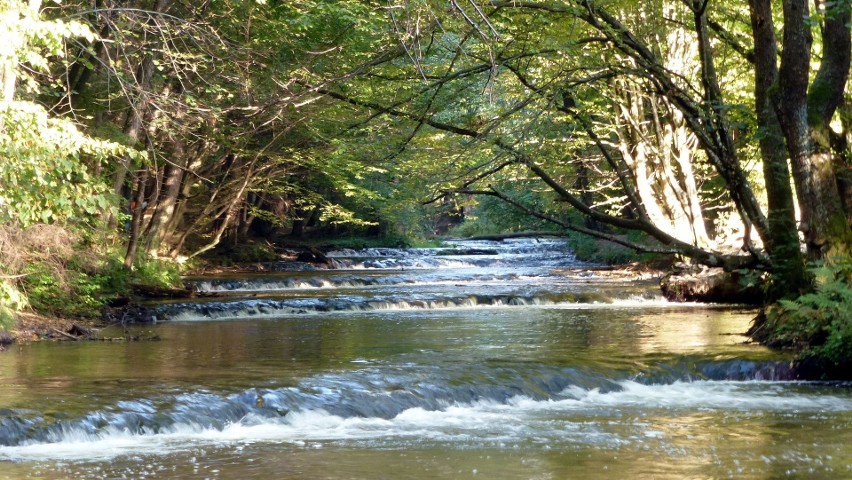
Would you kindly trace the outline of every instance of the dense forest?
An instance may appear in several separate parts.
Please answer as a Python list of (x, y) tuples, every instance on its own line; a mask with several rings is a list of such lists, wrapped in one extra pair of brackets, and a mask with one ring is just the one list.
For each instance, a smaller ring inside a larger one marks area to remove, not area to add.
[(591, 248), (653, 254), (734, 272), (765, 289), (768, 304), (755, 326), (754, 337), (775, 345), (797, 347), (830, 363), (849, 362), (852, 357), (851, 275), (852, 271), (852, 100), (847, 89), (850, 64), (850, 1), (763, 0), (555, 1), (416, 0), (372, 2), (367, 0), (243, 1), (0, 1), (0, 152), (0, 319), (9, 326), (17, 311), (29, 308), (64, 315), (89, 313), (133, 282), (174, 282), (181, 268), (213, 253), (237, 261), (274, 260), (276, 245), (312, 237), (373, 236), (386, 243), (413, 244), (449, 231), (457, 235), (544, 231), (595, 238)]

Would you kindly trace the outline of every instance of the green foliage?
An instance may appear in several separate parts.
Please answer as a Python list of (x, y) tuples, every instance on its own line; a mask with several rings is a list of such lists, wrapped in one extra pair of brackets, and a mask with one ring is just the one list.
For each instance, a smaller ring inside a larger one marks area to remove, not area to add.
[(21, 286), (32, 308), (42, 314), (75, 318), (93, 318), (98, 316), (102, 307), (114, 298), (128, 295), (134, 284), (148, 285), (167, 288), (180, 285), (181, 281), (177, 265), (172, 262), (149, 259), (137, 262), (132, 271), (125, 269), (119, 255), (115, 254), (99, 261), (97, 265), (84, 265), (75, 261), (70, 262), (65, 268), (58, 269), (42, 264), (32, 264), (27, 267)]
[(0, 50), (0, 65), (11, 64), (26, 64), (28, 68), (19, 70), (17, 74), (25, 90), (32, 92), (38, 91), (39, 85), (36, 78), (39, 73), (49, 72), (51, 67), (50, 58), (62, 54), (65, 46), (65, 39), (71, 37), (83, 38), (89, 41), (94, 40), (94, 32), (79, 21), (47, 20), (39, 18), (40, 12), (31, 8), (28, 3), (20, 0), (0, 0), (0, 31), (4, 32), (2, 39), (4, 44)]
[(619, 265), (634, 262), (642, 259), (641, 255), (632, 250), (621, 245), (592, 237), (591, 236), (573, 232), (568, 235), (568, 243), (571, 247), (577, 259), (584, 261), (589, 262), (607, 265)]
[[(65, 280), (61, 276), (65, 271), (57, 271), (44, 264), (30, 264), (26, 268), (21, 286), (26, 295), (32, 308), (43, 314), (58, 316), (81, 316), (85, 312), (97, 307), (97, 301), (91, 297), (91, 289), (86, 289), (89, 280), (85, 274), (73, 274), (72, 278)], [(76, 288), (78, 283), (85, 288)]]
[(5, 330), (11, 328), (15, 320), (14, 312), (21, 310), (27, 306), (27, 298), (13, 285), (5, 280), (0, 280), (0, 330)]
[(169, 288), (179, 286), (181, 282), (180, 267), (175, 263), (170, 261), (151, 258), (139, 259), (135, 262), (130, 281), (134, 283)]
[[(112, 207), (113, 202), (107, 195), (108, 187), (99, 179), (90, 172), (111, 155), (132, 153), (119, 144), (95, 139), (85, 134), (70, 120), (52, 116), (45, 107), (34, 102), (11, 98), (0, 98), (0, 180), (0, 223), (13, 222), (22, 226), (68, 220), (85, 220)], [(37, 78), (51, 78), (51, 57), (63, 54), (67, 37), (80, 37), (90, 41), (94, 39), (94, 33), (82, 23), (44, 20), (25, 3), (15, 0), (0, 1), (0, 30), (4, 31), (4, 48), (0, 49), (0, 68), (3, 87), (22, 85), (17, 96), (35, 98), (43, 89)]]
[(85, 220), (110, 209), (114, 203), (108, 195), (108, 188), (102, 180), (91, 175), (88, 163), (102, 162), (111, 154), (125, 153), (126, 149), (118, 144), (92, 139), (81, 132), (68, 120), (52, 118), (42, 106), (29, 102), (13, 102), (0, 108), (0, 124), (5, 126), (0, 132), (0, 155), (4, 160), (0, 165), (0, 222), (15, 222), (23, 226), (66, 220)]
[[(500, 199), (489, 196), (468, 199), (465, 203), (465, 221), (451, 231), (449, 235), (464, 237), (526, 231), (540, 231), (553, 230), (555, 226), (543, 220), (531, 216), (514, 206), (507, 203)], [(545, 210), (550, 201), (547, 194), (537, 192), (531, 188), (527, 189), (519, 182), (516, 186), (508, 185), (501, 191), (527, 206)]]
[(504, 233), (499, 229), (485, 222), (480, 221), (478, 220), (466, 220), (455, 228), (451, 229), (448, 235), (452, 237), (459, 237), (464, 238), (477, 236)]
[(815, 280), (815, 287), (813, 292), (805, 294), (793, 300), (783, 300), (767, 309), (762, 330), (767, 342), (774, 345), (794, 347), (800, 350), (803, 357), (813, 357), (836, 365), (852, 363), (852, 288), (849, 283), (852, 278), (852, 263), (846, 262), (830, 265), (822, 265), (812, 270)]

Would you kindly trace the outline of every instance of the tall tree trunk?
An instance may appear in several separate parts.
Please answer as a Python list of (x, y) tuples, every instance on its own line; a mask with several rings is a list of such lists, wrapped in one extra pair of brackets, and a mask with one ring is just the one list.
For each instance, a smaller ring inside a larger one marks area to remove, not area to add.
[(698, 52), (701, 66), (700, 72), (703, 91), (703, 107), (707, 134), (711, 139), (720, 158), (718, 170), (726, 182), (728, 191), (737, 207), (744, 223), (753, 225), (765, 244), (768, 233), (767, 220), (748, 182), (745, 172), (740, 164), (738, 154), (725, 111), (722, 107), (725, 103), (718, 78), (709, 31), (706, 8), (709, 2), (705, 0), (693, 0), (692, 5)]
[(758, 125), (762, 133), (759, 140), (768, 205), (767, 219), (769, 228), (769, 234), (765, 245), (777, 278), (769, 294), (770, 299), (790, 294), (796, 295), (806, 288), (807, 279), (797, 231), (787, 152), (784, 146), (784, 138), (776, 111), (773, 107), (769, 93), (778, 80), (777, 53), (777, 44), (770, 0), (750, 0), (750, 11), (755, 50), (755, 103)]
[[(186, 146), (181, 123), (185, 117), (185, 112), (183, 106), (178, 106), (172, 112), (169, 125), (161, 130), (160, 134), (167, 136), (165, 152), (167, 156), (160, 181), (160, 187), (156, 200), (156, 209), (152, 216), (146, 236), (146, 250), (153, 256), (157, 256), (161, 243), (165, 240), (167, 233), (165, 226), (170, 222), (174, 213), (187, 163)], [(166, 88), (163, 96), (178, 95), (183, 91), (180, 82), (176, 82), (174, 88)]]
[[(147, 111), (151, 101), (151, 94), (150, 90), (152, 78), (155, 71), (155, 58), (150, 48), (138, 66), (135, 75), (137, 94), (136, 98), (131, 101), (130, 109), (124, 131), (132, 143), (138, 142), (143, 131)], [(120, 162), (114, 178), (113, 189), (116, 194), (120, 195), (130, 164), (130, 158), (124, 156)], [(158, 13), (166, 12), (173, 0), (157, 0), (152, 11)]]
[(835, 156), (838, 170), (837, 174), (838, 180), (838, 186), (846, 215), (848, 224), (852, 225), (852, 101), (847, 97), (838, 109), (842, 127), (842, 131), (833, 138), (832, 147)]
[(833, 1), (816, 0), (817, 8), (823, 13), (824, 21), (822, 28), (822, 57), (819, 68), (808, 90), (808, 117), (813, 148), (811, 156), (817, 188), (824, 194), (824, 202), (816, 213), (820, 230), (825, 231), (821, 255), (830, 260), (836, 256), (847, 256), (852, 254), (852, 228), (847, 220), (848, 211), (845, 207), (839, 184), (838, 170), (843, 168), (843, 158), (835, 156), (831, 144), (832, 133), (829, 125), (833, 116), (842, 102), (849, 75), (852, 58), (852, 39), (850, 35), (850, 0)]
[[(149, 100), (151, 80), (154, 72), (155, 66), (153, 57), (149, 53), (143, 60), (137, 69), (136, 76), (137, 88), (140, 90), (138, 98), (131, 104), (128, 114), (124, 129), (124, 133), (132, 144), (136, 144), (140, 141), (143, 130), (144, 120)], [(126, 156), (121, 159), (113, 181), (113, 190), (116, 194), (120, 195), (122, 191), (125, 179), (130, 166), (131, 159)]]
[[(834, 255), (848, 255), (852, 250), (852, 231), (846, 221), (828, 142), (828, 123), (840, 101), (842, 93), (849, 72), (849, 0), (840, 1), (832, 15), (827, 15), (823, 32), (823, 61), (808, 94), (812, 40), (807, 20), (808, 12), (807, 0), (784, 0), (784, 36), (780, 70), (778, 95), (774, 99), (792, 163), (801, 214), (801, 228), (805, 234), (807, 250), (811, 257), (831, 259)], [(833, 51), (844, 48), (845, 52)]]
[(93, 27), (97, 24), (101, 24), (98, 36), (94, 41), (94, 46), (85, 45), (81, 47), (78, 53), (78, 57), (71, 65), (68, 72), (68, 108), (73, 110), (77, 105), (81, 96), (86, 89), (88, 83), (93, 73), (99, 69), (100, 62), (109, 62), (109, 55), (103, 55), (105, 47), (104, 40), (108, 38), (112, 28), (111, 22), (100, 12), (104, 7), (102, 0), (95, 0), (94, 9), (87, 15)]

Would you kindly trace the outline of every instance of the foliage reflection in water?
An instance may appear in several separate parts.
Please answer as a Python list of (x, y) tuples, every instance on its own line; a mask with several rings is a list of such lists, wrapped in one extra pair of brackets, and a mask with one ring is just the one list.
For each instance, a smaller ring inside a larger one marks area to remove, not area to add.
[[(563, 301), (535, 306), (513, 305), (486, 308), (350, 309), (293, 312), (259, 319), (233, 314), (235, 320), (168, 322), (149, 327), (164, 339), (160, 342), (129, 344), (98, 343), (18, 346), (0, 356), (0, 478), (470, 478), (544, 478), (653, 476), (663, 478), (738, 476), (767, 479), (787, 475), (842, 477), (852, 475), (852, 391), (845, 385), (790, 382), (786, 359), (757, 346), (744, 344), (743, 333), (753, 312), (739, 309), (665, 305), (649, 289), (622, 288), (603, 277), (556, 274), (579, 266), (554, 241), (534, 255), (532, 241), (489, 245), (499, 253), (478, 259), (479, 267), (431, 267), (401, 274), (393, 260), (375, 275), (408, 279), (402, 283), (380, 281), (355, 287), (362, 298), (386, 294), (396, 288), (433, 296), (456, 289), (454, 294), (501, 295), (596, 292), (615, 300), (608, 302)], [(345, 302), (352, 294), (353, 285), (324, 287), (334, 302)], [(280, 293), (309, 300), (315, 291), (284, 285)], [(500, 272), (509, 258), (523, 274), (509, 280)], [(322, 278), (350, 275), (352, 271), (321, 271), (300, 275)], [(218, 303), (227, 312), (244, 292)], [(416, 252), (404, 252), (409, 262), (417, 261)]]

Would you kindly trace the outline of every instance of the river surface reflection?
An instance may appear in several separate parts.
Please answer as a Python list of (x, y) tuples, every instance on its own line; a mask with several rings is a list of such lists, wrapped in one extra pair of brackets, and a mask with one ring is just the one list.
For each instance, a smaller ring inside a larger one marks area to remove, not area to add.
[(465, 242), (449, 255), (439, 250), (339, 252), (337, 270), (287, 272), (239, 277), (198, 279), (198, 287), (224, 296), (198, 303), (159, 306), (160, 324), (133, 328), (157, 333), (161, 341), (132, 343), (103, 342), (18, 345), (0, 354), (0, 478), (391, 478), (395, 479), (468, 478), (843, 478), (852, 475), (852, 390), (846, 385), (787, 381), (787, 358), (744, 341), (752, 310), (703, 305), (671, 305), (658, 298), (653, 282), (618, 282), (580, 266), (558, 241)]

